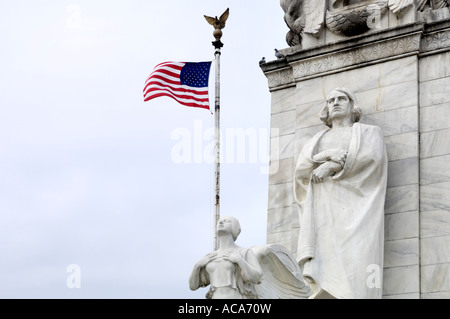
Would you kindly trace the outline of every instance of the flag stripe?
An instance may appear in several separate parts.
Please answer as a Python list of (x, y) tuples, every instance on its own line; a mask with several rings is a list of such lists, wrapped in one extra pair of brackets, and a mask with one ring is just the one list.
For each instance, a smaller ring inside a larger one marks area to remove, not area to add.
[(185, 64), (187, 62), (176, 62), (171, 61), (167, 62), (163, 62), (155, 66), (155, 69), (160, 68), (158, 67), (168, 66), (176, 68), (176, 67), (180, 67), (182, 68)]
[(197, 103), (189, 102), (176, 98), (171, 95), (167, 93), (160, 93), (156, 94), (150, 98), (147, 98), (143, 101), (149, 101), (150, 99), (159, 97), (164, 96), (170, 97), (177, 101), (179, 103), (186, 106), (191, 107), (196, 107), (200, 108), (209, 109), (209, 103), (204, 105)]
[(209, 97), (207, 96), (200, 97), (195, 94), (196, 93), (188, 92), (176, 92), (176, 93), (166, 88), (162, 87), (152, 87), (145, 93), (144, 98), (146, 98), (155, 94), (155, 92), (160, 92), (162, 91), (167, 92), (171, 94), (175, 97), (187, 99), (191, 99), (200, 102), (206, 102), (206, 104), (209, 100)]
[(187, 92), (191, 92), (198, 95), (208, 95), (208, 92), (201, 88), (189, 87), (191, 86), (184, 85), (180, 85), (174, 84), (176, 85), (168, 84), (166, 81), (158, 79), (155, 78), (148, 82), (145, 88), (144, 89), (144, 93), (148, 91), (149, 87), (154, 86), (166, 87), (174, 91)]
[[(208, 79), (211, 62), (201, 62), (197, 63), (191, 62), (164, 62), (157, 65), (146, 81), (143, 91), (144, 101), (148, 101), (155, 98), (164, 96), (169, 97), (186, 106), (204, 108), (209, 109), (209, 102)], [(185, 66), (189, 67), (184, 71)]]
[(162, 76), (157, 74), (158, 75), (153, 75), (151, 79), (148, 80), (146, 84), (151, 83), (152, 80), (157, 79), (161, 80), (160, 82), (174, 85), (175, 86), (180, 86), (181, 84), (179, 79), (170, 78), (166, 76)]
[(154, 69), (154, 70), (150, 76), (151, 78), (151, 76), (154, 72), (158, 72), (160, 70), (165, 70), (163, 69), (172, 70), (176, 72), (182, 71), (181, 70), (185, 64), (186, 63), (174, 63), (172, 64), (163, 64), (157, 65)]
[(189, 96), (194, 99), (203, 100), (208, 99), (208, 94), (204, 92), (199, 93), (191, 90), (187, 90), (178, 88), (176, 89), (168, 88), (168, 87), (155, 84), (151, 85), (149, 85), (144, 93), (144, 97), (148, 95), (152, 92), (156, 90), (164, 90), (170, 92), (171, 92), (175, 95), (179, 95), (180, 96), (184, 95)]
[(156, 90), (152, 92), (151, 98), (152, 98), (157, 95), (161, 94), (165, 94), (169, 95), (175, 99), (180, 99), (178, 100), (186, 102), (191, 101), (197, 103), (200, 105), (208, 105), (208, 99), (192, 99), (192, 97), (188, 95), (176, 95), (169, 91), (165, 90)]
[(173, 72), (172, 70), (160, 69), (158, 70), (153, 72), (151, 76), (149, 77), (152, 77), (158, 75), (164, 76), (165, 75), (171, 78), (179, 79), (181, 71), (181, 69), (177, 72)]

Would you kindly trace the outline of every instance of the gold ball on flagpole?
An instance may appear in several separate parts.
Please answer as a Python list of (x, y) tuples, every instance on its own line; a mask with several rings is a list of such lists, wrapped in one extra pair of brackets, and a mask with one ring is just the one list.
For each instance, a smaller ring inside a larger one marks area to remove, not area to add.
[(221, 39), (221, 38), (223, 34), (222, 30), (220, 29), (216, 29), (213, 31), (213, 35), (217, 42), (218, 41)]

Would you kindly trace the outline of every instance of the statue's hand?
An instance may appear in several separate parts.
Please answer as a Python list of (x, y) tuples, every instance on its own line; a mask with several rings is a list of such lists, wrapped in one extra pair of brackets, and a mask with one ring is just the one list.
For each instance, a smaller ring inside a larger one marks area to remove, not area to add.
[(323, 151), (313, 156), (313, 160), (320, 162), (332, 161), (341, 164), (345, 163), (346, 158), (348, 153), (346, 150), (338, 149), (330, 149)]
[(325, 162), (315, 169), (312, 172), (311, 178), (314, 183), (321, 183), (326, 177), (330, 176), (331, 172), (329, 165), (329, 162)]
[(237, 263), (239, 262), (241, 258), (237, 252), (229, 250), (225, 250), (222, 254), (223, 258), (233, 263)]
[(196, 263), (197, 267), (202, 268), (206, 266), (206, 265), (212, 261), (217, 258), (217, 252), (215, 251), (210, 253), (209, 253), (203, 257)]
[(337, 150), (340, 152), (337, 152), (334, 154), (330, 156), (330, 160), (338, 164), (342, 167), (344, 167), (348, 152), (341, 150)]
[(333, 161), (328, 161), (322, 164), (312, 171), (311, 180), (315, 183), (320, 183), (324, 181), (324, 179), (337, 172), (341, 170), (342, 170), (343, 164), (341, 167), (340, 163), (337, 163)]

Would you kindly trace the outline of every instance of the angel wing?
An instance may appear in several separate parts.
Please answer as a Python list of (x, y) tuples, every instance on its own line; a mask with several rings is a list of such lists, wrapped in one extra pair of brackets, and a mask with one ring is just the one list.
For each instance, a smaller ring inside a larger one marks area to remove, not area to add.
[(448, 6), (449, 2), (449, 0), (432, 0), (433, 4), (433, 9), (440, 9)]
[[(388, 5), (390, 10), (395, 14), (399, 13), (401, 11), (407, 7), (413, 5), (415, 0), (389, 0)], [(424, 0), (419, 0), (422, 1)]]
[(425, 6), (428, 1), (429, 0), (416, 0), (417, 8), (418, 11), (423, 11), (423, 10)]
[(304, 283), (300, 268), (291, 253), (285, 247), (275, 244), (270, 245), (251, 247), (257, 257), (264, 274), (261, 284), (255, 286), (255, 289), (260, 299), (307, 299), (311, 294), (309, 287)]

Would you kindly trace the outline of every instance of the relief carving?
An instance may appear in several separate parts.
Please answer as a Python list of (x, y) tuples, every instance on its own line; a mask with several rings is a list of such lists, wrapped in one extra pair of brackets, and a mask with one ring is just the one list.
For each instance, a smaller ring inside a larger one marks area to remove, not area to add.
[(286, 34), (286, 40), (289, 46), (301, 45), (304, 35), (308, 34), (318, 37), (321, 31), (325, 26), (334, 33), (345, 36), (354, 36), (363, 34), (376, 26), (380, 19), (384, 15), (389, 11), (396, 15), (400, 15), (409, 10), (417, 10), (419, 14), (426, 13), (427, 17), (426, 19), (431, 21), (445, 19), (450, 16), (449, 10), (450, 0), (307, 0), (280, 0), (280, 4), (284, 12), (284, 19), (290, 31)]
[(388, 0), (363, 1), (351, 0), (331, 0), (330, 6), (326, 13), (326, 24), (329, 30), (340, 35), (351, 36), (363, 34), (369, 30), (373, 21), (379, 19), (387, 12), (388, 4)]

